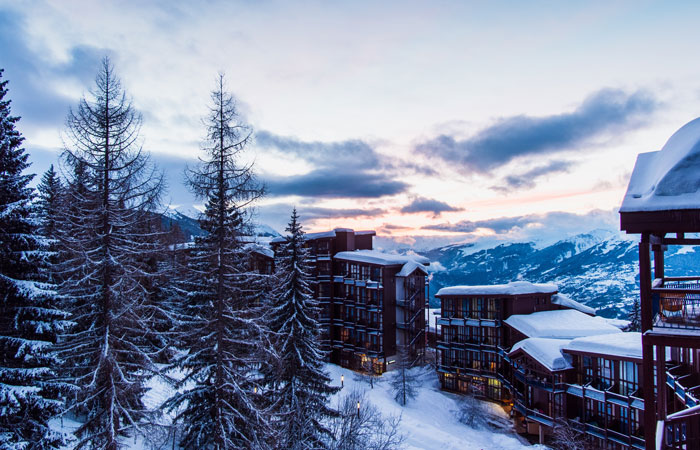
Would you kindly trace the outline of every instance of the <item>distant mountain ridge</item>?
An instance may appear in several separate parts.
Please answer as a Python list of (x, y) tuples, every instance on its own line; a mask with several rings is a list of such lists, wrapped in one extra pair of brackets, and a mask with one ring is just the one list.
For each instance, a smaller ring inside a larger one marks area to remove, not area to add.
[[(198, 219), (194, 218), (175, 209), (170, 209), (165, 213), (160, 215), (164, 228), (168, 230), (177, 225), (182, 232), (185, 242), (193, 241), (195, 237), (205, 235), (205, 231), (201, 229)], [(268, 225), (255, 223), (252, 228), (251, 234), (259, 238), (268, 239), (274, 238), (280, 236), (278, 232)]]
[[(453, 285), (498, 284), (516, 280), (556, 283), (560, 291), (580, 302), (597, 309), (600, 315), (608, 317), (623, 317), (639, 293), (637, 241), (623, 239), (621, 234), (601, 230), (580, 234), (539, 249), (533, 242), (503, 244), (483, 250), (473, 251), (474, 244), (453, 245), (422, 252), (439, 270), (433, 273), (430, 289), (432, 307), (439, 306), (433, 295), (442, 287)], [(670, 247), (665, 260), (667, 273), (680, 276), (691, 274), (700, 262), (700, 247), (684, 249), (677, 247)]]

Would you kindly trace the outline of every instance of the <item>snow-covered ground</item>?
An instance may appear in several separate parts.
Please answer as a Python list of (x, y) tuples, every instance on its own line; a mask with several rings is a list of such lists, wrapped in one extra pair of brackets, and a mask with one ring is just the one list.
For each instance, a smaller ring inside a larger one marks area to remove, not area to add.
[[(341, 386), (341, 375), (344, 375), (344, 388), (330, 399), (331, 407), (337, 407), (341, 397), (355, 389), (367, 391), (366, 398), (386, 416), (401, 415), (400, 431), (407, 437), (403, 447), (407, 450), (426, 449), (453, 450), (513, 450), (520, 449), (543, 450), (547, 447), (529, 444), (513, 433), (506, 431), (498, 432), (487, 429), (474, 429), (460, 423), (456, 418), (455, 413), (458, 409), (459, 396), (439, 391), (436, 373), (422, 369), (413, 369), (424, 373), (417, 397), (403, 407), (394, 400), (386, 375), (371, 390), (369, 385), (355, 379), (353, 372), (332, 364), (327, 364), (326, 368), (334, 385)], [(153, 378), (149, 384), (151, 388), (144, 398), (145, 404), (150, 408), (156, 408), (172, 394), (172, 388), (157, 378)], [(125, 448), (133, 450), (146, 450), (152, 448), (139, 438), (124, 441)], [(497, 405), (485, 402), (486, 407), (496, 416), (506, 418), (504, 411)], [(80, 424), (64, 419), (63, 430), (69, 432)], [(52, 428), (61, 429), (60, 422), (55, 421)], [(170, 418), (163, 418), (162, 423), (166, 423)], [(170, 444), (162, 448), (170, 448)]]

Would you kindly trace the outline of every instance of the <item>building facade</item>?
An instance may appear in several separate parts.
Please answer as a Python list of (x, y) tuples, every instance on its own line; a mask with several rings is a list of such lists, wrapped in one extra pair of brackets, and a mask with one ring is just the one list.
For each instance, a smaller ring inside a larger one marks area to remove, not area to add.
[(482, 286), (459, 286), (441, 289), (437, 295), (442, 304), (438, 345), (438, 373), (442, 389), (473, 395), (504, 403), (510, 410), (518, 431), (538, 435), (542, 444), (555, 426), (564, 424), (586, 435), (589, 441), (602, 448), (644, 448), (642, 419), (643, 413), (641, 366), (641, 334), (624, 332), (594, 315), (594, 310), (558, 293), (555, 285), (515, 282), (504, 285)]
[[(424, 358), (427, 336), (425, 313), (427, 306), (427, 270), (428, 260), (416, 255), (404, 256), (372, 251), (374, 231), (356, 231), (349, 229), (336, 229), (328, 232), (306, 234), (306, 242), (311, 254), (312, 274), (314, 281), (314, 295), (321, 305), (322, 341), (330, 362), (356, 370), (371, 370), (379, 374), (391, 368), (391, 364), (404, 354), (413, 362)], [(272, 242), (273, 247), (282, 240), (278, 239)]]

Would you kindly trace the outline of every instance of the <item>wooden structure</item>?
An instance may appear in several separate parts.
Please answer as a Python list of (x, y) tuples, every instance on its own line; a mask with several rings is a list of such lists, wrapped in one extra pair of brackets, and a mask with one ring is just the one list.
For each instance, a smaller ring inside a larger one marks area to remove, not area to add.
[(643, 379), (654, 381), (644, 388), (645, 413), (644, 418), (644, 434), (647, 449), (660, 448), (700, 448), (700, 411), (693, 409), (700, 398), (700, 276), (676, 276), (666, 273), (663, 253), (671, 246), (698, 246), (700, 241), (694, 234), (700, 232), (700, 119), (696, 119), (678, 130), (659, 152), (639, 154), (620, 212), (621, 229), (630, 234), (640, 234), (639, 267), (641, 314), (641, 326), (643, 334)]

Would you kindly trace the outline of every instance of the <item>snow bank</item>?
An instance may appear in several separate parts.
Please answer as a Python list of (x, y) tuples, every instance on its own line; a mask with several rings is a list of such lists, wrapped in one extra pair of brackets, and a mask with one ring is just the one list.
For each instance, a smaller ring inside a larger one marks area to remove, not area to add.
[(621, 208), (619, 212), (652, 211), (686, 209), (697, 209), (700, 204), (700, 117), (682, 127), (672, 135), (660, 151), (639, 154)]
[(520, 295), (538, 293), (556, 293), (558, 289), (557, 284), (538, 284), (525, 281), (516, 281), (506, 284), (494, 285), (456, 286), (441, 288), (436, 295), (437, 297), (455, 295), (465, 296), (472, 295)]
[(637, 332), (616, 333), (614, 336), (606, 335), (591, 336), (574, 339), (564, 347), (564, 351), (571, 351), (591, 353), (629, 358), (642, 359), (642, 342), (641, 333)]
[(571, 361), (571, 356), (562, 353), (562, 349), (568, 345), (571, 341), (567, 339), (533, 338), (528, 338), (516, 343), (512, 348), (509, 354), (511, 357), (516, 351), (521, 350), (530, 356), (551, 371), (556, 371), (569, 369), (573, 368)]
[(609, 334), (623, 334), (619, 328), (573, 309), (563, 309), (565, 310), (544, 311), (523, 315), (513, 315), (506, 319), (505, 323), (528, 337), (563, 339), (571, 339), (586, 336)]
[(596, 310), (588, 306), (582, 304), (561, 293), (559, 293), (552, 296), (552, 303), (569, 308), (574, 309), (586, 314), (592, 315), (596, 315)]

